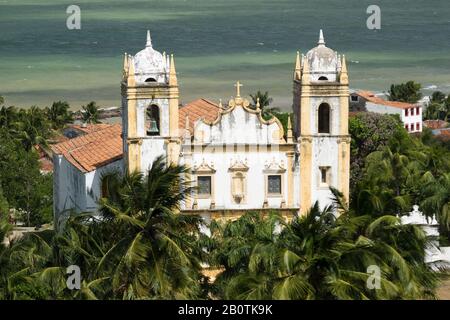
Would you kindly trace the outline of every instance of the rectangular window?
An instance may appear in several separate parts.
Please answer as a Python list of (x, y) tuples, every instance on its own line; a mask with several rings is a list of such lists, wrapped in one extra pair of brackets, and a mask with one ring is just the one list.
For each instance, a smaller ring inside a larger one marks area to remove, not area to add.
[(411, 116), (414, 116), (414, 108), (411, 108)]
[(416, 107), (416, 115), (420, 115), (420, 108), (418, 107)]
[(211, 195), (211, 176), (198, 176), (197, 180), (198, 192), (199, 195), (208, 196), (206, 195)]
[(357, 95), (352, 95), (351, 97), (351, 101), (354, 102), (358, 102), (358, 100), (359, 100)]
[(408, 128), (409, 128), (407, 124), (405, 126), (405, 130), (409, 131), (408, 130)]
[(416, 131), (420, 131), (420, 123), (416, 123)]
[(281, 194), (282, 191), (281, 186), (281, 175), (269, 175), (268, 178), (268, 194)]
[(329, 167), (321, 167), (319, 168), (320, 172), (320, 183), (323, 185), (329, 185)]
[(405, 109), (405, 115), (407, 118), (408, 114), (408, 109)]
[(410, 124), (410, 132), (414, 131), (414, 124)]

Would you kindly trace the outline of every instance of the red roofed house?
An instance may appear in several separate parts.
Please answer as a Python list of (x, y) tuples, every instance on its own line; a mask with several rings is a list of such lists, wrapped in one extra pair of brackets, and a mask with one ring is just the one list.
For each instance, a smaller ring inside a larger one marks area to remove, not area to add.
[(112, 170), (122, 170), (123, 165), (122, 160), (123, 154), (122, 137), (121, 139), (122, 126), (118, 124), (112, 125), (99, 124), (97, 129), (88, 130), (86, 134), (79, 136), (75, 138), (52, 146), (54, 170), (54, 208), (55, 212), (62, 213), (74, 210), (78, 212), (93, 211), (97, 208), (97, 201), (100, 197), (101, 189), (99, 185), (101, 176), (103, 172), (108, 172)]
[(422, 132), (422, 108), (419, 104), (415, 104), (393, 101), (388, 101), (376, 96), (373, 92), (367, 91), (359, 91), (350, 94), (350, 100), (349, 107), (350, 112), (370, 112), (386, 114), (398, 114), (400, 117), (406, 130), (411, 133), (416, 132)]

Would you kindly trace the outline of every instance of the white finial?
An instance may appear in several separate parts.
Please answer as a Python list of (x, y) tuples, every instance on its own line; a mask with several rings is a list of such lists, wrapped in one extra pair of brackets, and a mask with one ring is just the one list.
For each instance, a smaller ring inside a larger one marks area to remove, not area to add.
[(146, 47), (152, 47), (152, 44), (150, 32), (148, 29), (147, 34), (147, 38)]
[(325, 45), (325, 42), (322, 29), (320, 29), (319, 40), (318, 45)]

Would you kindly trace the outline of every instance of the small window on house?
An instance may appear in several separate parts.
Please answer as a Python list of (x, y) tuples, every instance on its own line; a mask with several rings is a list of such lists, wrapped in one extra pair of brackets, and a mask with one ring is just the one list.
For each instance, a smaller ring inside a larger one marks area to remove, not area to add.
[(282, 190), (281, 181), (281, 175), (269, 175), (267, 179), (267, 184), (268, 188), (267, 193), (270, 194), (281, 194)]
[(409, 131), (408, 128), (409, 128), (407, 124), (405, 126), (405, 130)]
[(326, 81), (329, 79), (327, 77), (323, 76), (322, 76), (317, 79), (320, 81)]
[(411, 108), (411, 116), (415, 115), (414, 114), (414, 108)]
[(408, 109), (405, 109), (405, 116), (408, 116)]
[(330, 184), (329, 177), (329, 172), (330, 168), (328, 167), (321, 167), (319, 168), (320, 172), (320, 184), (323, 185), (328, 185)]
[(420, 108), (418, 107), (416, 107), (416, 115), (420, 115)]
[(158, 81), (154, 78), (147, 78), (145, 81), (145, 82), (149, 83), (153, 83)]
[(351, 97), (351, 101), (354, 102), (358, 102), (359, 101), (359, 97), (356, 95), (352, 95)]
[(330, 133), (330, 107), (327, 103), (323, 103), (319, 106), (318, 113), (318, 132), (321, 133)]
[(150, 136), (156, 136), (160, 134), (160, 126), (159, 107), (156, 105), (152, 105), (147, 108), (146, 113), (146, 125), (147, 135)]
[(416, 123), (416, 131), (420, 131), (420, 123)]
[(211, 186), (211, 176), (198, 176), (197, 179), (198, 194), (203, 196), (207, 196), (211, 195), (211, 190), (212, 192)]
[(414, 131), (414, 124), (410, 124), (410, 132)]

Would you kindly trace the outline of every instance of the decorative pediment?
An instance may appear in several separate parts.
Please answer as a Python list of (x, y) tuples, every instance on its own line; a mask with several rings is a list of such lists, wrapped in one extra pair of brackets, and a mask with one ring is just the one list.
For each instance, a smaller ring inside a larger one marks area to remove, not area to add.
[(265, 165), (263, 166), (265, 167), (264, 171), (267, 172), (271, 172), (282, 173), (286, 171), (285, 165), (283, 160), (277, 161), (275, 158), (271, 160), (273, 161), (266, 161)]
[(229, 171), (243, 171), (245, 172), (249, 170), (249, 168), (247, 164), (248, 162), (246, 158), (245, 162), (241, 160), (233, 160), (232, 159), (231, 164), (229, 168)]
[[(228, 127), (230, 122), (229, 118), (230, 116), (234, 119), (235, 115), (233, 113), (244, 111), (244, 113), (249, 115), (249, 117), (255, 117), (256, 121), (252, 122), (254, 127), (250, 129), (256, 131), (265, 129), (265, 127), (269, 127), (274, 124), (277, 126), (266, 130), (270, 131), (270, 139), (275, 143), (287, 143), (284, 139), (284, 131), (283, 126), (279, 120), (279, 119), (274, 116), (269, 120), (265, 120), (262, 115), (262, 111), (259, 105), (259, 100), (254, 110), (250, 105), (250, 102), (246, 99), (240, 96), (240, 89), (241, 85), (238, 81), (236, 85), (237, 91), (236, 96), (229, 101), (227, 109), (222, 107), (219, 111), (216, 120), (208, 120), (204, 118), (200, 118), (196, 124), (196, 128), (200, 126), (206, 130), (215, 126), (221, 130), (223, 130), (221, 126), (222, 121), (225, 121), (224, 127)], [(203, 143), (205, 142), (200, 129), (194, 131), (194, 136), (196, 143)], [(244, 126), (246, 121), (242, 122)]]
[(211, 174), (216, 172), (216, 170), (214, 168), (214, 164), (209, 164), (203, 159), (202, 163), (199, 165), (194, 165), (193, 172), (196, 174)]

